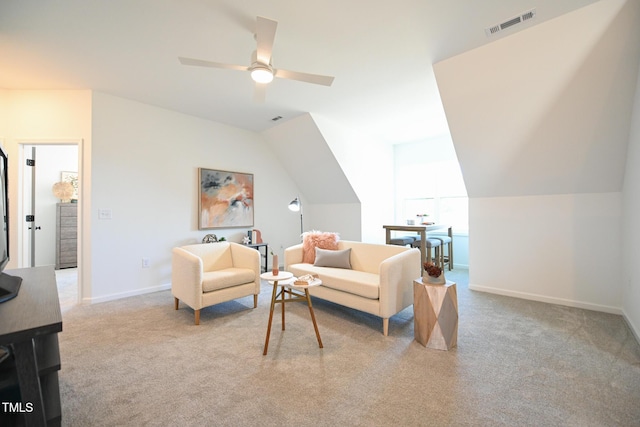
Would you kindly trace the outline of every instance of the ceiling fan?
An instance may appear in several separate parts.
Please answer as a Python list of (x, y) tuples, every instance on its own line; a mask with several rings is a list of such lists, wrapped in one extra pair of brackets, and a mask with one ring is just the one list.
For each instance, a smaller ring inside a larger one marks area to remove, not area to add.
[(264, 86), (272, 81), (274, 77), (293, 80), (327, 86), (331, 86), (334, 77), (313, 74), (274, 68), (272, 64), (272, 52), (277, 26), (277, 21), (258, 16), (257, 21), (255, 37), (257, 44), (257, 49), (253, 53), (250, 66), (235, 65), (183, 57), (178, 58), (181, 64), (185, 65), (228, 69), (244, 71), (249, 71), (253, 80), (256, 82), (256, 98), (260, 98), (264, 96)]

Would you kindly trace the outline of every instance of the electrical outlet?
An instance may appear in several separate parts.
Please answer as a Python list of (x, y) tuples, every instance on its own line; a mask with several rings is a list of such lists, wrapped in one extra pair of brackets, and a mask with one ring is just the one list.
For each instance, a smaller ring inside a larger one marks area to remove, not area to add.
[(146, 257), (143, 257), (142, 260), (142, 268), (149, 268), (150, 266), (150, 258)]

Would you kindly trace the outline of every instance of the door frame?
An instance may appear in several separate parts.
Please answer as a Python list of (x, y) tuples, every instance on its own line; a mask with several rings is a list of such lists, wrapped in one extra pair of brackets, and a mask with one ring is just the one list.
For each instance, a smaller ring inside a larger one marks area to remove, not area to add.
[(17, 217), (18, 221), (17, 234), (17, 243), (18, 267), (21, 268), (27, 267), (28, 259), (25, 259), (23, 247), (25, 230), (23, 226), (25, 215), (27, 214), (24, 210), (24, 176), (26, 165), (26, 159), (25, 152), (26, 146), (51, 145), (76, 145), (78, 149), (77, 159), (78, 163), (78, 245), (77, 250), (78, 256), (77, 263), (78, 261), (77, 274), (78, 278), (77, 289), (77, 300), (79, 304), (83, 299), (82, 273), (84, 265), (83, 260), (83, 243), (84, 227), (83, 214), (86, 202), (84, 187), (84, 172), (83, 168), (84, 160), (84, 140), (71, 138), (65, 139), (54, 138), (48, 139), (39, 138), (37, 139), (16, 139), (19, 155), (19, 167), (17, 172), (18, 184)]

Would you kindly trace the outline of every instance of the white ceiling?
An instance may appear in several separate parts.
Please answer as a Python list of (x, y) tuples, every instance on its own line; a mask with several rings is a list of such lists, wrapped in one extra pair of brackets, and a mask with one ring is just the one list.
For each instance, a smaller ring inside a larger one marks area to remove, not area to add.
[[(324, 0), (315, 2), (283, 0), (55, 0), (3, 0), (0, 4), (0, 89), (90, 89), (255, 131), (262, 131), (274, 125), (272, 117), (294, 118), (305, 112), (318, 113), (378, 139), (396, 142), (414, 141), (447, 132), (447, 126), (432, 69), (432, 64), (592, 3), (597, 0), (397, 0), (393, 2), (373, 0)], [(279, 21), (273, 56), (273, 66), (291, 70), (335, 76), (333, 86), (327, 87), (279, 79), (269, 85), (265, 104), (253, 101), (253, 84), (247, 72), (182, 66), (176, 57), (183, 56), (248, 66), (255, 46), (253, 28), (257, 14)], [(536, 19), (488, 38), (483, 29), (534, 8), (537, 13)]]

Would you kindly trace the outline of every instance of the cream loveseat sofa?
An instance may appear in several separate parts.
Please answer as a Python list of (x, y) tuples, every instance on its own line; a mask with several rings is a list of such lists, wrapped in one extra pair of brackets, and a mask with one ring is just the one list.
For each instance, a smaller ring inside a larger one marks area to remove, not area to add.
[(257, 299), (260, 292), (260, 255), (257, 250), (237, 243), (229, 242), (219, 242), (215, 243), (196, 244), (173, 248), (172, 255), (172, 294), (175, 299), (175, 310), (178, 310), (180, 300), (195, 310), (195, 324), (199, 325), (200, 315), (200, 309), (212, 305), (250, 295), (254, 295), (254, 308), (257, 308)]
[(374, 244), (351, 241), (337, 241), (338, 251), (351, 249), (349, 259), (351, 268), (341, 268), (313, 265), (318, 264), (332, 265), (331, 260), (327, 263), (319, 262), (317, 258), (313, 264), (303, 262), (303, 244), (299, 244), (286, 249), (284, 255), (285, 270), (291, 272), (296, 276), (308, 274), (317, 274), (322, 281), (322, 286), (310, 288), (310, 295), (378, 316), (383, 318), (383, 334), (387, 336), (390, 317), (413, 304), (413, 280), (421, 276), (420, 250), (391, 245)]

